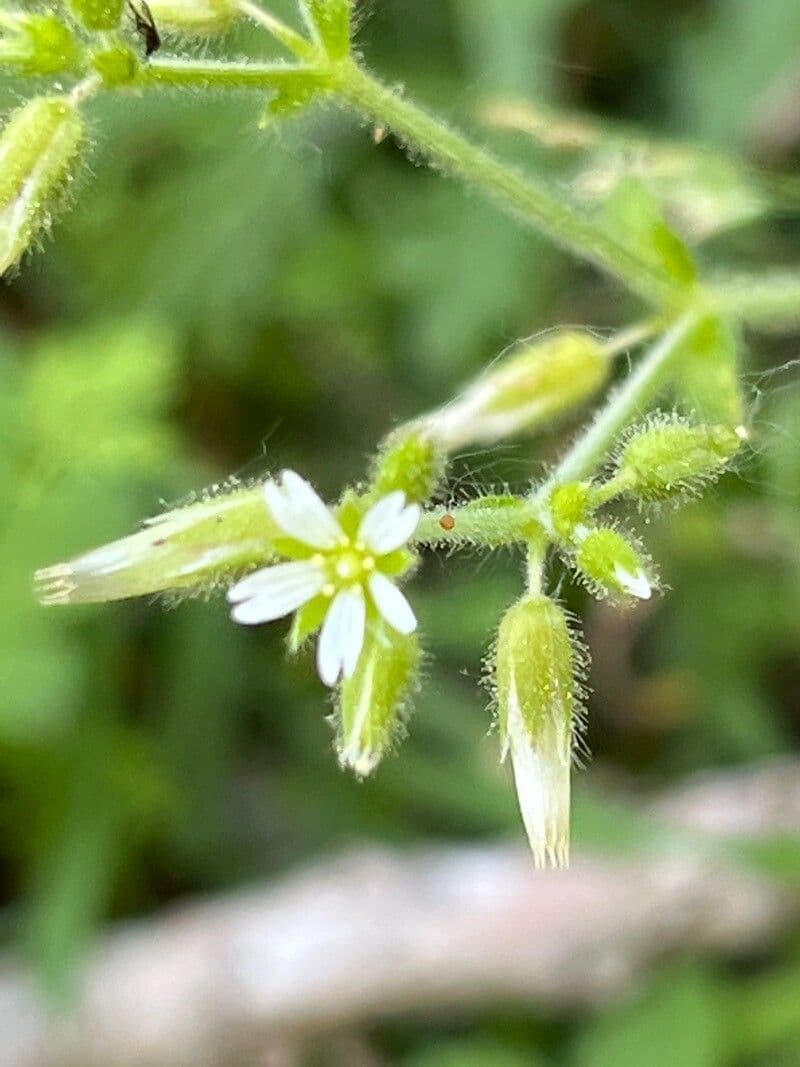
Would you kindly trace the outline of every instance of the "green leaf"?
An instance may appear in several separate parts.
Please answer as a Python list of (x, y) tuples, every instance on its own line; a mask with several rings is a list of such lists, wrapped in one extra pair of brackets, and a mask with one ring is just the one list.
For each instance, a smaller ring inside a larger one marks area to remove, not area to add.
[(642, 181), (632, 178), (622, 178), (604, 204), (602, 214), (610, 231), (622, 242), (635, 248), (638, 254), (671, 279), (688, 288), (694, 285), (697, 279), (697, 268), (691, 253), (683, 241), (664, 221), (659, 202)]

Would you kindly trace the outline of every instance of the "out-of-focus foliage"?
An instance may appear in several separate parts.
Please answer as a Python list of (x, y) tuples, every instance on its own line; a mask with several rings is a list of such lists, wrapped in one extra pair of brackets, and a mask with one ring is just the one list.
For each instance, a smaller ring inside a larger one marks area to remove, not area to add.
[[(229, 474), (296, 466), (330, 494), (362, 470), (364, 457), (395, 420), (427, 410), (510, 342), (560, 323), (625, 324), (631, 302), (492, 209), (332, 112), (259, 133), (257, 101), (196, 99), (107, 98), (89, 107), (97, 142), (82, 192), (45, 254), (32, 258), (0, 293), (0, 462), (3, 625), (0, 629), (0, 892), (5, 937), (23, 946), (51, 991), (64, 994), (91, 936), (107, 917), (147, 914), (174, 897), (239, 884), (358, 839), (476, 838), (519, 833), (514, 803), (476, 683), (492, 630), (517, 591), (516, 559), (427, 561), (413, 595), (433, 657), (409, 740), (372, 781), (358, 785), (336, 769), (311, 665), (285, 662), (277, 628), (238, 631), (219, 602), (43, 611), (29, 595), (33, 569), (129, 531), (141, 517)], [(625, 626), (625, 647), (606, 607), (591, 609), (587, 630), (595, 661), (589, 735), (600, 777), (661, 786), (693, 770), (791, 750), (798, 740), (800, 667), (800, 386), (793, 372), (763, 373), (796, 357), (797, 338), (766, 344), (749, 339), (755, 451), (707, 502), (653, 519), (649, 538), (671, 593)], [(480, 126), (485, 100), (507, 93), (636, 123), (665, 137), (706, 136), (720, 152), (769, 148), (771, 162), (791, 171), (800, 148), (787, 79), (800, 61), (796, 0), (640, 0), (635, 5), (606, 0), (398, 0), (366, 6), (362, 43), (373, 65), (518, 158), (547, 162), (547, 151)], [(447, 1028), (393, 1026), (369, 1035), (377, 1048), (407, 1067), (571, 1066), (683, 1063), (688, 1067), (796, 1063), (800, 1057), (800, 953), (791, 938), (782, 952), (743, 975), (714, 960), (672, 964), (632, 1000), (587, 1018), (553, 1019), (501, 1005)], [(579, 785), (577, 837), (601, 849), (639, 847), (653, 831), (602, 801), (588, 780)], [(524, 484), (565, 437), (497, 449), (477, 470), (466, 456), (457, 485)], [(800, 230), (782, 220), (716, 238), (740, 261), (769, 248), (788, 261), (800, 257)], [(584, 596), (565, 582), (562, 594), (576, 608)], [(253, 39), (241, 28), (232, 37), (244, 51)]]

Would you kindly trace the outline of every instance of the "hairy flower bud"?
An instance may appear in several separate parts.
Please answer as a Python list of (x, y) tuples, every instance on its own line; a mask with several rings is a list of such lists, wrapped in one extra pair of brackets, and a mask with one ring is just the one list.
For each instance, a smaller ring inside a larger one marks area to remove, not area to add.
[(398, 490), (404, 491), (408, 501), (423, 503), (431, 498), (444, 473), (445, 456), (439, 444), (431, 435), (417, 429), (413, 425), (409, 428), (402, 428), (390, 435), (384, 443), (378, 456), (373, 474), (373, 493), (377, 498)]
[(552, 334), (518, 348), (514, 353), (494, 364), (449, 404), (419, 420), (438, 440), (448, 453), (472, 443), (491, 443), (518, 433), (531, 431), (590, 399), (605, 384), (611, 368), (611, 361), (602, 342), (590, 334), (576, 331), (565, 331)]
[(556, 487), (551, 494), (549, 504), (553, 530), (557, 537), (564, 541), (571, 541), (579, 527), (584, 526), (592, 509), (593, 500), (591, 482), (575, 482)]
[(377, 621), (371, 626), (355, 672), (352, 677), (342, 682), (339, 695), (339, 728), (337, 747), (341, 766), (350, 768), (360, 777), (366, 777), (373, 772), (392, 743), (401, 725), (406, 703), (416, 681), (421, 655), (416, 635), (404, 635)]
[(137, 533), (90, 551), (68, 562), (39, 570), (35, 577), (38, 595), (42, 603), (48, 605), (112, 601), (169, 590), (204, 589), (272, 558), (272, 542), (280, 531), (264, 506), (262, 488), (238, 490), (165, 513), (152, 519)]
[(692, 491), (719, 476), (738, 451), (747, 435), (743, 428), (735, 430), (723, 425), (694, 425), (678, 420), (672, 420), (652, 425), (634, 434), (623, 448), (618, 464), (618, 474), (630, 490), (646, 500), (661, 500), (673, 495)]
[(510, 753), (521, 812), (537, 867), (566, 866), (569, 856), (570, 789), (572, 751), (578, 713), (577, 659), (565, 614), (558, 604), (543, 595), (524, 597), (508, 611), (500, 624), (496, 652), (496, 677), (499, 724), (505, 752)]
[(149, 6), (158, 28), (187, 35), (208, 36), (226, 32), (239, 15), (239, 10), (235, 0), (150, 0)]
[(71, 29), (59, 19), (51, 15), (4, 11), (0, 11), (0, 28), (4, 31), (0, 44), (0, 64), (13, 68), (23, 75), (32, 76), (56, 75), (75, 70), (80, 64), (81, 48)]
[(612, 528), (604, 527), (585, 531), (578, 531), (578, 545), (575, 556), (575, 563), (579, 572), (596, 594), (601, 595), (614, 594), (646, 600), (652, 596), (652, 583), (647, 573), (647, 568), (639, 552), (629, 540)]
[(0, 274), (14, 265), (38, 235), (49, 227), (53, 210), (66, 185), (71, 181), (78, 156), (85, 142), (85, 123), (77, 107), (65, 97), (42, 97), (31, 100), (13, 114), (0, 135)]
[(93, 31), (110, 30), (116, 28), (120, 21), (124, 5), (124, 0), (69, 0), (69, 5), (78, 20), (87, 29)]

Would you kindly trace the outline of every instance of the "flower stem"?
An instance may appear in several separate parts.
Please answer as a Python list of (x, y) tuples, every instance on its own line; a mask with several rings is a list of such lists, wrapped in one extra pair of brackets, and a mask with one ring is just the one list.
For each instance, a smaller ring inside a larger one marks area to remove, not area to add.
[(541, 177), (524, 176), (435, 117), (382, 83), (351, 60), (341, 67), (338, 87), (339, 95), (372, 121), (388, 127), (407, 145), (425, 155), (433, 165), (477, 188), (572, 252), (616, 276), (646, 300), (658, 306), (673, 304), (676, 298), (675, 287), (667, 277), (641, 259), (635, 250), (622, 244), (575, 206), (561, 198)]
[(589, 477), (606, 457), (620, 433), (650, 401), (661, 385), (672, 361), (680, 354), (683, 344), (701, 317), (698, 312), (687, 312), (660, 338), (625, 381), (611, 396), (606, 405), (562, 460), (547, 483), (537, 494), (540, 500), (557, 483), (563, 484)]

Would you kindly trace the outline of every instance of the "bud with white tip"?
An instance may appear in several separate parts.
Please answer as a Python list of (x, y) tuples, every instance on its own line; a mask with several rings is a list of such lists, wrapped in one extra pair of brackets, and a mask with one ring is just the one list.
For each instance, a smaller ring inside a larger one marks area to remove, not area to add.
[(569, 861), (571, 765), (574, 739), (579, 709), (579, 687), (576, 680), (578, 660), (565, 613), (554, 601), (543, 595), (531, 595), (522, 599), (507, 612), (500, 625), (496, 651), (496, 677), (499, 724), (505, 753), (510, 754), (521, 813), (537, 867), (564, 867)]
[(642, 600), (650, 600), (653, 590), (653, 582), (649, 576), (649, 564), (642, 558), (642, 554), (627, 538), (611, 527), (602, 527), (593, 529), (576, 531), (575, 565), (593, 592), (599, 596), (609, 595), (626, 598), (631, 597)]
[(30, 101), (13, 114), (0, 135), (0, 274), (16, 263), (26, 250), (51, 223), (52, 213), (72, 176), (86, 137), (85, 122), (78, 108), (66, 97), (40, 97)]
[(281, 532), (263, 506), (263, 492), (260, 488), (237, 490), (171, 511), (152, 519), (138, 532), (90, 551), (69, 561), (39, 570), (35, 576), (38, 598), (46, 606), (112, 601), (172, 590), (205, 589), (273, 558), (272, 543)]
[(366, 777), (374, 771), (397, 734), (408, 697), (415, 685), (421, 656), (417, 636), (400, 633), (380, 621), (375, 621), (370, 627), (355, 673), (341, 683), (338, 705), (339, 717), (338, 752), (341, 765), (350, 768), (360, 777)]

